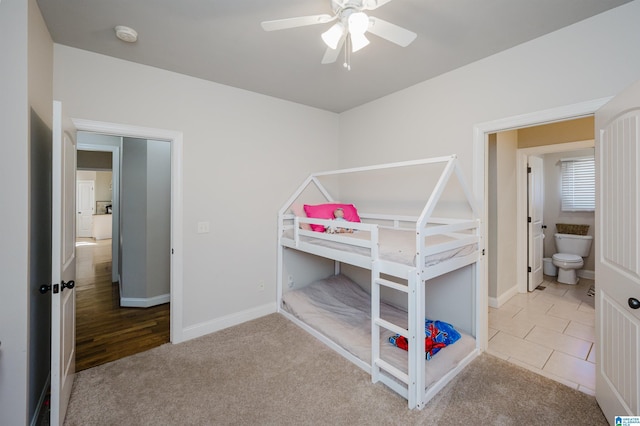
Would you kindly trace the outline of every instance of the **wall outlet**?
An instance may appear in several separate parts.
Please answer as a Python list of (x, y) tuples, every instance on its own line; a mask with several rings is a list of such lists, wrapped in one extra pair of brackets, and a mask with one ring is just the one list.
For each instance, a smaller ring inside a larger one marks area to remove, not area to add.
[(198, 222), (197, 227), (197, 232), (200, 233), (208, 233), (209, 231), (209, 222)]
[(260, 282), (258, 285), (258, 291), (264, 291), (264, 287), (265, 289), (264, 283)]
[(293, 288), (294, 284), (294, 281), (292, 276), (290, 274), (288, 277), (288, 284), (289, 288)]

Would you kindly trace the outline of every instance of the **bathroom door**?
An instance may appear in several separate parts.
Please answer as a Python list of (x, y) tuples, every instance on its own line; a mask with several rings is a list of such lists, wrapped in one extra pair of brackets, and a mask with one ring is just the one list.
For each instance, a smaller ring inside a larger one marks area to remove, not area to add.
[(608, 421), (613, 425), (617, 416), (640, 416), (640, 226), (640, 81), (601, 108), (595, 115), (596, 153), (596, 232), (595, 237), (596, 271), (596, 398)]
[(528, 272), (528, 291), (532, 291), (543, 282), (543, 246), (544, 244), (543, 223), (544, 190), (543, 185), (543, 158), (535, 156), (528, 156)]

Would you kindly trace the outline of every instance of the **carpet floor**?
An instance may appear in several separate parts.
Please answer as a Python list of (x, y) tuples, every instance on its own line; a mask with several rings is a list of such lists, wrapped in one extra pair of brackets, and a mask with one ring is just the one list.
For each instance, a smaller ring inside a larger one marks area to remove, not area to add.
[(408, 410), (405, 400), (381, 384), (372, 384), (368, 375), (279, 314), (274, 314), (179, 344), (167, 344), (151, 350), (80, 372), (76, 375), (65, 424), (70, 425), (325, 425), (438, 425), (540, 425), (563, 424), (600, 425), (608, 424), (593, 397), (486, 354), (477, 358), (421, 410)]

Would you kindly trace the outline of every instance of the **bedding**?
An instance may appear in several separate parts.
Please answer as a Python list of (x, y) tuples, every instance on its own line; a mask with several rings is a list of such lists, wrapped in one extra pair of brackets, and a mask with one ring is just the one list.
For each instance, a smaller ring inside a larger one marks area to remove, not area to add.
[[(416, 266), (416, 249), (415, 230), (396, 229), (379, 227), (379, 259), (409, 266)], [(471, 254), (477, 249), (477, 244), (470, 244), (461, 247), (425, 256), (425, 267), (432, 266), (455, 257)], [(370, 256), (370, 249), (351, 245), (335, 241), (311, 237), (301, 236), (300, 241), (321, 246), (345, 251), (366, 256)], [(454, 238), (443, 235), (435, 235), (426, 238), (427, 247), (455, 240)], [(365, 231), (358, 231), (348, 235), (353, 238), (366, 240), (370, 239), (370, 233)], [(293, 229), (285, 230), (283, 237), (294, 239)]]
[[(456, 342), (460, 338), (460, 334), (452, 325), (442, 321), (436, 320), (425, 319), (425, 356), (428, 361), (443, 348)], [(400, 334), (396, 334), (388, 339), (390, 343), (404, 350), (408, 350), (408, 339)]]
[[(324, 203), (326, 204), (310, 205), (305, 204), (303, 207), (307, 217), (318, 219), (334, 219), (334, 211), (339, 208), (343, 210), (344, 214), (344, 219), (349, 222), (359, 222), (361, 221), (356, 208), (353, 204), (333, 203)], [(318, 232), (325, 232), (325, 226), (316, 224), (311, 224), (312, 230)]]
[[(370, 295), (354, 282), (344, 275), (337, 275), (316, 282), (300, 289), (286, 292), (282, 297), (282, 306), (285, 311), (301, 320), (329, 338), (352, 354), (370, 365), (371, 361), (371, 330)], [(439, 354), (427, 362), (425, 381), (427, 387), (436, 382), (475, 349), (475, 339), (462, 332), (458, 341), (441, 349)], [(391, 344), (388, 339), (395, 334), (384, 329), (380, 334), (381, 344), (381, 358), (407, 373), (408, 359), (407, 352)], [(380, 317), (402, 327), (407, 327), (407, 312), (389, 304), (381, 303), (380, 310)]]

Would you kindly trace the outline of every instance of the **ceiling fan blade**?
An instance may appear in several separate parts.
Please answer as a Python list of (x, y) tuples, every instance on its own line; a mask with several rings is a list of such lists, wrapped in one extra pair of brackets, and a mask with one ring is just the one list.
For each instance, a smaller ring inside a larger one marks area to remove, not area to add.
[(323, 64), (327, 64), (334, 63), (337, 59), (337, 58), (341, 51), (345, 41), (347, 35), (343, 35), (337, 45), (336, 49), (327, 48), (321, 62)]
[(363, 10), (374, 10), (388, 3), (393, 0), (364, 0), (363, 3)]
[(260, 24), (265, 31), (272, 31), (292, 28), (317, 24), (327, 23), (336, 19), (336, 16), (332, 16), (327, 14), (322, 14), (318, 15), (314, 15), (268, 21), (265, 21)]
[(413, 32), (378, 18), (373, 17), (369, 17), (369, 26), (367, 31), (371, 33), (403, 47), (408, 46), (417, 36), (417, 34)]

